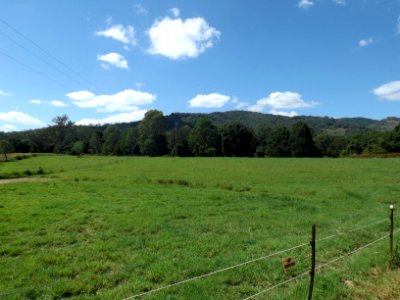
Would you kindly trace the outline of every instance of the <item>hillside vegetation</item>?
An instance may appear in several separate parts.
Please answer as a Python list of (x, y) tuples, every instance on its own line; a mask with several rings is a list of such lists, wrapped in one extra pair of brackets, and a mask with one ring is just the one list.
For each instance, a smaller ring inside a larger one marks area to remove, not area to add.
[(0, 151), (7, 160), (7, 153), (13, 152), (24, 153), (50, 153), (79, 155), (84, 154), (161, 156), (165, 155), (186, 157), (191, 156), (261, 157), (333, 157), (357, 155), (377, 155), (400, 152), (400, 131), (399, 118), (390, 118), (380, 121), (361, 118), (343, 119), (312, 117), (297, 117), (291, 118), (258, 113), (239, 111), (205, 114), (193, 114), (175, 113), (165, 117), (161, 111), (149, 110), (141, 122), (100, 126), (76, 126), (66, 115), (53, 118), (53, 124), (45, 128), (22, 132), (0, 133)]

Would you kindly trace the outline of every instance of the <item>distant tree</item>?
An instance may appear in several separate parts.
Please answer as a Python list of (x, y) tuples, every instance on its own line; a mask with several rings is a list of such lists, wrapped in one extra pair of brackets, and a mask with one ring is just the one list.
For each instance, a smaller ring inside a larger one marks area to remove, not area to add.
[(137, 127), (130, 127), (124, 134), (121, 147), (123, 154), (128, 155), (135, 155), (140, 154), (140, 150), (138, 144), (139, 132)]
[(0, 143), (0, 152), (3, 156), (6, 161), (8, 160), (7, 154), (8, 154), (13, 151), (13, 149), (12, 145), (9, 141), (5, 140), (1, 140)]
[(89, 141), (89, 150), (91, 154), (99, 154), (102, 150), (102, 140), (101, 133), (97, 132), (93, 132)]
[(158, 156), (168, 154), (167, 143), (165, 134), (166, 130), (166, 120), (162, 112), (157, 110), (149, 110), (145, 115), (143, 119), (140, 123), (138, 127), (138, 144), (142, 155), (154, 156)]
[(208, 118), (203, 117), (199, 119), (196, 123), (189, 136), (189, 145), (191, 148), (193, 153), (197, 156), (216, 156), (219, 146), (219, 136), (217, 128), (214, 126)]
[(289, 131), (286, 127), (277, 127), (279, 128), (275, 128), (272, 132), (269, 140), (266, 147), (266, 155), (274, 157), (289, 157), (291, 154), (289, 143), (290, 132)]
[(360, 154), (363, 152), (363, 148), (359, 141), (358, 141), (355, 139), (354, 139), (350, 141), (350, 142), (344, 150), (341, 155), (347, 156), (349, 155)]
[(73, 141), (73, 135), (71, 131), (72, 125), (73, 127), (73, 122), (71, 121), (70, 120), (68, 116), (64, 114), (64, 115), (53, 118), (52, 121), (54, 125), (51, 128), (53, 132), (54, 145), (54, 150), (52, 150), (56, 153), (62, 153), (66, 152), (71, 145)]
[(335, 157), (339, 157), (348, 144), (350, 139), (344, 136), (339, 136), (324, 134), (321, 135), (317, 136), (315, 139), (315, 145), (317, 149), (317, 151), (320, 156)]
[(382, 143), (382, 146), (386, 151), (391, 152), (400, 152), (400, 124), (395, 127), (395, 128), (384, 140)]
[(71, 149), (71, 154), (79, 156), (84, 153), (86, 147), (83, 141), (78, 141), (74, 143)]
[(248, 157), (254, 156), (255, 149), (254, 144), (254, 134), (252, 130), (243, 124), (239, 122), (232, 122), (222, 125), (219, 131), (221, 142), (221, 150), (223, 156)]
[(267, 125), (266, 123), (262, 123), (256, 127), (255, 133), (256, 143), (257, 148), (256, 149), (256, 153), (257, 157), (262, 157), (265, 155), (268, 142), (272, 133), (272, 128)]
[(170, 155), (173, 156), (177, 156), (184, 157), (191, 156), (191, 150), (190, 152), (188, 141), (191, 130), (191, 128), (187, 125), (185, 125), (179, 128), (177, 124), (175, 124), (174, 128), (168, 132), (167, 133), (167, 140), (169, 148), (170, 150), (171, 148)]
[(310, 157), (315, 155), (315, 148), (312, 133), (310, 127), (306, 124), (302, 122), (298, 122), (293, 125), (291, 129), (289, 141), (290, 146), (291, 150), (292, 156), (297, 157)]
[(102, 153), (106, 155), (114, 155), (118, 154), (118, 145), (120, 138), (120, 131), (117, 126), (113, 125), (108, 125), (104, 133), (104, 141), (103, 146)]

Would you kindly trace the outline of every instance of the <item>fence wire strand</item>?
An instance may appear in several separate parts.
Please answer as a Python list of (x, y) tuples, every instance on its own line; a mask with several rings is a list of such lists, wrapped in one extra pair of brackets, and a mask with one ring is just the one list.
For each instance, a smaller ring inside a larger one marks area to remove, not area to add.
[[(217, 270), (190, 278), (180, 281), (145, 292), (141, 293), (122, 299), (123, 300), (127, 300), (141, 297), (164, 290), (174, 287), (179, 286), (186, 283), (198, 280), (218, 274), (227, 271), (234, 269), (257, 262), (291, 251), (307, 246), (310, 243), (308, 242), (289, 248), (285, 249), (257, 258), (253, 259), (234, 265)], [(334, 238), (334, 237), (343, 235), (349, 233), (364, 229), (387, 221), (387, 218), (365, 225), (331, 235), (317, 240), (317, 242)], [(290, 282), (293, 281), (305, 274), (301, 274), (277, 285), (269, 288), (266, 290), (259, 293), (264, 293), (272, 289)], [(0, 295), (1, 296), (14, 294), (21, 290), (13, 290)], [(320, 268), (324, 267), (333, 262), (331, 261), (327, 263), (318, 267)], [(336, 261), (342, 258), (352, 254), (352, 252), (349, 254), (334, 260)], [(361, 249), (363, 249), (377, 241), (368, 244)], [(387, 237), (388, 235), (384, 237), (379, 239), (378, 241)], [(61, 248), (67, 248), (68, 246), (64, 247), (58, 247)], [(250, 297), (245, 299), (251, 299)]]
[[(326, 263), (320, 265), (315, 268), (316, 272), (340, 260), (350, 256), (357, 253), (358, 252), (367, 248), (372, 245), (377, 243), (383, 240), (388, 237), (389, 237), (389, 234), (387, 234), (377, 239), (354, 250), (338, 257)], [(253, 295), (243, 299), (243, 300), (247, 300), (256, 298), (258, 296), (274, 289), (278, 287), (286, 284), (296, 280), (310, 273), (308, 272), (304, 272), (288, 280), (279, 283), (266, 289), (259, 292)], [(397, 230), (393, 233), (396, 233), (400, 230)]]

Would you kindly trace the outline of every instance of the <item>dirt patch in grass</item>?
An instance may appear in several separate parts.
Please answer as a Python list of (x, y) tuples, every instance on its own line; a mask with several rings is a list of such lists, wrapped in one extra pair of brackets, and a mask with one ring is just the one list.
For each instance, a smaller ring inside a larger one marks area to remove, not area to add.
[(51, 180), (52, 179), (44, 178), (35, 178), (25, 177), (27, 178), (22, 178), (4, 179), (0, 179), (0, 185), (3, 184), (19, 183), (22, 182), (46, 182)]

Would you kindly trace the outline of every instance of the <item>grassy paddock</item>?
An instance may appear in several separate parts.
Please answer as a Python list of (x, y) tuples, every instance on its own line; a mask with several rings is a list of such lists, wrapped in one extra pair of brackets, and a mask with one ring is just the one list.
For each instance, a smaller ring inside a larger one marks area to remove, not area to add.
[[(43, 174), (34, 175), (52, 179), (48, 181), (24, 182), (0, 185), (0, 294), (9, 299), (32, 298), (47, 298), (118, 299), (255, 258), (309, 241), (311, 224), (317, 224), (317, 239), (342, 231), (388, 218), (389, 204), (399, 204), (400, 159), (271, 159), (207, 158), (155, 158), (39, 156), (0, 164), (0, 176), (32, 170), (43, 170)], [(308, 246), (291, 252), (148, 296), (146, 299), (242, 299), (309, 269), (309, 250)], [(355, 298), (359, 294), (358, 281), (373, 268), (385, 269), (388, 261), (388, 240), (378, 244), (329, 267), (316, 277), (315, 299)], [(381, 224), (321, 242), (317, 246), (317, 263), (323, 263), (365, 244), (387, 233), (388, 223)], [(307, 277), (264, 294), (260, 299), (304, 299), (307, 294)], [(288, 256), (296, 257), (296, 267), (289, 273), (284, 273), (281, 261)], [(350, 280), (356, 287), (348, 286)]]

